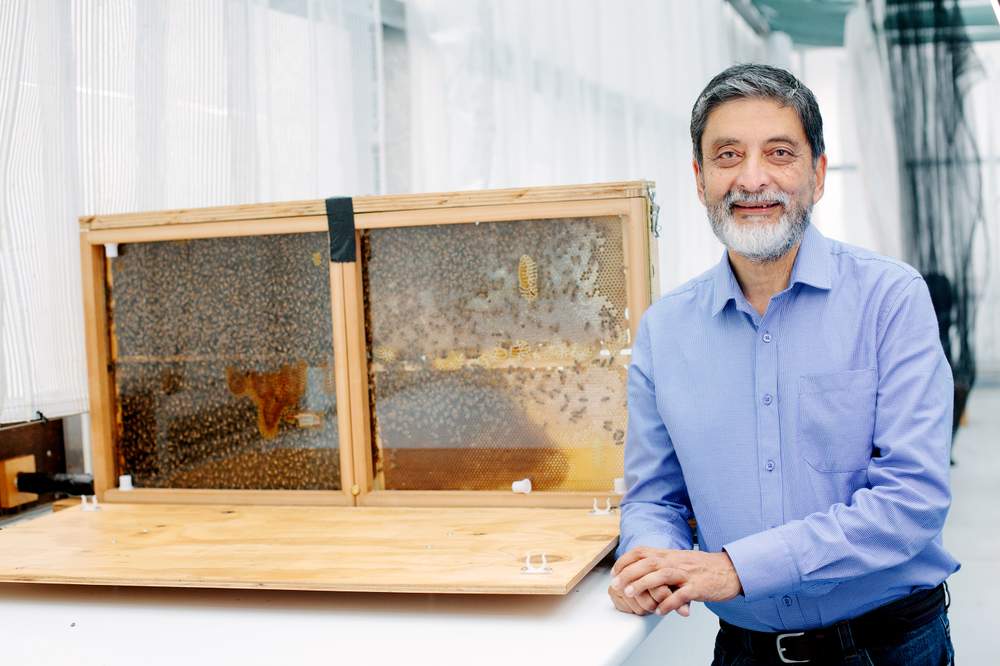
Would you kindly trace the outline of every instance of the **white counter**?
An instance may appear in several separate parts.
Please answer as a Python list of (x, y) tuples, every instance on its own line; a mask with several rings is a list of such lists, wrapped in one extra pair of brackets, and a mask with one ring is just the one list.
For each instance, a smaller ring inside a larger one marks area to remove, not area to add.
[(145, 666), (191, 664), (283, 665), (309, 663), (352, 664), (510, 664), (618, 664), (626, 660), (658, 623), (657, 616), (640, 618), (615, 611), (606, 594), (610, 572), (606, 565), (593, 570), (568, 596), (425, 595), (175, 589), (18, 584), (0, 584), (0, 646), (5, 662), (20, 666), (62, 664), (77, 666)]

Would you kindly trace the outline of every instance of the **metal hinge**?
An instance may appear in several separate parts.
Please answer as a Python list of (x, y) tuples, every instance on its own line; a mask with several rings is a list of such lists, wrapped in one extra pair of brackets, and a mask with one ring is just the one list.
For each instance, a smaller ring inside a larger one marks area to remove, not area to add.
[(649, 229), (654, 238), (659, 238), (660, 236), (659, 215), (660, 207), (655, 201), (655, 187), (651, 186), (648, 189), (649, 211)]

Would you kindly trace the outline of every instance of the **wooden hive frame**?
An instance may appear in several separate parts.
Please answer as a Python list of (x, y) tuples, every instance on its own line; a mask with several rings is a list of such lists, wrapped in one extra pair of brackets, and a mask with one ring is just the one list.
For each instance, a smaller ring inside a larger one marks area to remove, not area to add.
[[(590, 506), (595, 492), (539, 492), (524, 496), (507, 492), (459, 491), (377, 490), (373, 479), (361, 261), (330, 264), (330, 286), (342, 491), (143, 488), (125, 491), (116, 489), (116, 406), (107, 297), (107, 262), (104, 244), (167, 241), (328, 231), (325, 200), (306, 201), (86, 217), (81, 218), (81, 255), (95, 492), (105, 501), (171, 503), (408, 506), (518, 506), (571, 507)], [(358, 248), (363, 231), (396, 227), (583, 217), (618, 217), (622, 219), (631, 335), (635, 336), (639, 318), (655, 293), (653, 266), (657, 254), (650, 235), (651, 183), (637, 181), (606, 184), (413, 195), (357, 197), (353, 199)]]

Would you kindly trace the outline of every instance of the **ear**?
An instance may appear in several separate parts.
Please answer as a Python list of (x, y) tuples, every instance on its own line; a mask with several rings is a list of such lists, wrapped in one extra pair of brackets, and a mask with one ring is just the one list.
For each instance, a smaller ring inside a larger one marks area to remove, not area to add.
[(825, 179), (827, 168), (827, 156), (823, 153), (817, 162), (814, 173), (815, 184), (813, 194), (813, 204), (817, 203), (823, 196), (825, 189)]
[(701, 166), (698, 164), (697, 160), (693, 160), (692, 165), (696, 182), (696, 187), (698, 196), (703, 205), (707, 205), (705, 198), (705, 189), (703, 175)]

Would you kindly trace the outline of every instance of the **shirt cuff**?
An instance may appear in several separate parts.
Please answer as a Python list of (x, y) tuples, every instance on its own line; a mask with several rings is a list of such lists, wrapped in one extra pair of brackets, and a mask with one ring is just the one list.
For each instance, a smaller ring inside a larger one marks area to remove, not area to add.
[(742, 586), (744, 597), (750, 602), (785, 593), (796, 593), (801, 584), (801, 578), (790, 548), (777, 530), (773, 529), (751, 535), (727, 544), (723, 548), (728, 554), (736, 570)]
[(628, 540), (621, 540), (616, 553), (616, 557), (620, 557), (629, 551), (639, 547), (645, 547), (661, 549), (671, 549), (676, 550), (683, 549), (687, 549), (668, 534), (662, 533), (650, 533), (631, 536)]

